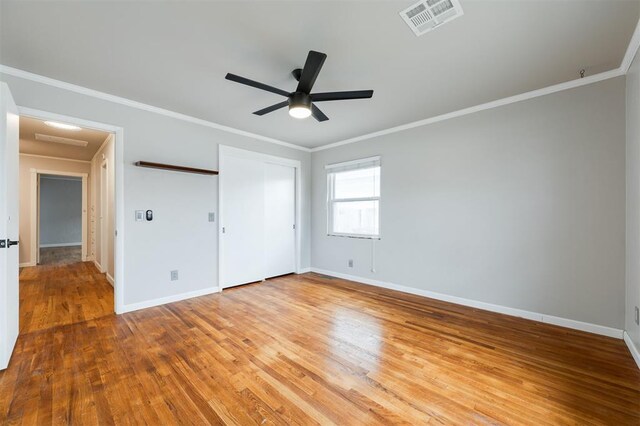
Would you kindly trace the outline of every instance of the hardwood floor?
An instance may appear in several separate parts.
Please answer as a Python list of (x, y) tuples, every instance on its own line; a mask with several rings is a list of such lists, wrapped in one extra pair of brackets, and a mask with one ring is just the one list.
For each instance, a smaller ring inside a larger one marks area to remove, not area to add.
[(20, 333), (27, 333), (48, 328), (82, 322), (114, 313), (113, 288), (107, 281), (104, 275), (99, 272), (92, 262), (79, 262), (66, 265), (42, 266), (22, 268), (20, 272)]
[(8, 369), (0, 374), (0, 423), (47, 424), (342, 424), (587, 424), (640, 425), (640, 373), (622, 341), (311, 274), (283, 277), (206, 296), (118, 316), (110, 315), (22, 334)]
[(61, 265), (79, 262), (82, 260), (81, 250), (82, 252), (82, 246), (70, 246), (66, 247), (54, 247), (40, 248), (40, 258), (39, 265)]

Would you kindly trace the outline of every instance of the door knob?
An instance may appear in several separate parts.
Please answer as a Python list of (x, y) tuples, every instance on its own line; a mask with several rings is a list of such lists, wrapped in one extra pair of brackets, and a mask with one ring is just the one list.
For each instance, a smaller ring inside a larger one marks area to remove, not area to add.
[(19, 240), (13, 241), (9, 239), (7, 239), (7, 246), (10, 247), (16, 245), (20, 244), (19, 243)]

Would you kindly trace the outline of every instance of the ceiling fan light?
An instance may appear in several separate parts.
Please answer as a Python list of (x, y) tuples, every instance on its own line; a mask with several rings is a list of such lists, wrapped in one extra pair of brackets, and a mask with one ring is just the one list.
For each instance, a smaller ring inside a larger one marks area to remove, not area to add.
[(311, 114), (311, 110), (306, 106), (290, 106), (289, 111), (290, 116), (295, 117), (293, 118), (301, 119), (308, 118)]
[(60, 129), (67, 130), (78, 131), (82, 129), (78, 126), (73, 125), (59, 122), (51, 121), (45, 121), (45, 124), (48, 126)]
[(296, 92), (291, 94), (289, 100), (289, 112), (290, 116), (300, 119), (308, 118), (311, 114), (311, 99), (309, 95), (305, 93), (301, 92)]

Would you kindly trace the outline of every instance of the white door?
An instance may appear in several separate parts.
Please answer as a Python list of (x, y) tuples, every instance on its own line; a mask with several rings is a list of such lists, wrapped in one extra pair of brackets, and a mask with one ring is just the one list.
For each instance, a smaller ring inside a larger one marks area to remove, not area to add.
[(106, 160), (102, 164), (100, 170), (100, 264), (102, 271), (106, 273), (109, 269), (108, 260), (108, 207), (109, 202), (108, 185), (108, 164)]
[(220, 157), (221, 220), (222, 233), (221, 238), (222, 249), (221, 268), (221, 284), (223, 288), (259, 281), (264, 278), (264, 258), (263, 254), (264, 236), (264, 179), (263, 162), (252, 159), (245, 159), (226, 155)]
[(272, 277), (295, 272), (295, 167), (269, 163), (265, 163), (265, 246), (264, 250), (265, 260), (265, 277)]
[(6, 83), (0, 82), (0, 241), (4, 241), (0, 246), (0, 370), (7, 368), (12, 353), (18, 336), (19, 328), (19, 277), (19, 264), (18, 247), (12, 243), (17, 242), (19, 229), (18, 216), (19, 201), (18, 182), (18, 176), (19, 156), (18, 152), (19, 118), (17, 108)]

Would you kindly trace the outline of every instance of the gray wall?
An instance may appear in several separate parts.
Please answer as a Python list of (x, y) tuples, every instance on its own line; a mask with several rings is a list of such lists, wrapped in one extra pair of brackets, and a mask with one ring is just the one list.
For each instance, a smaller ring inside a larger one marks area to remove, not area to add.
[(640, 328), (634, 321), (634, 310), (636, 306), (640, 306), (640, 59), (637, 54), (626, 77), (626, 174), (626, 281), (625, 330), (640, 351)]
[[(310, 153), (266, 142), (99, 99), (0, 73), (0, 80), (7, 82), (17, 105), (119, 126), (124, 129), (124, 164), (114, 164), (124, 170), (124, 223), (118, 225), (124, 238), (124, 304), (130, 304), (197, 291), (217, 286), (217, 223), (208, 222), (208, 211), (217, 212), (217, 177), (138, 168), (133, 165), (134, 161), (143, 160), (205, 168), (218, 169), (218, 144), (224, 144), (278, 156), (300, 160), (302, 165), (302, 247), (301, 267), (310, 267), (309, 207), (310, 169)], [(154, 209), (154, 220), (150, 222), (135, 222), (134, 210)], [(170, 270), (179, 269), (180, 280), (170, 282)], [(213, 92), (211, 102), (218, 102)]]
[[(625, 260), (625, 78), (614, 79), (409, 130), (312, 153), (312, 267), (565, 318), (618, 328), (624, 326)], [(326, 236), (326, 183), (324, 165), (374, 155), (382, 155), (381, 200), (381, 240), (375, 243), (376, 273), (371, 272), (372, 241)], [(348, 259), (354, 259), (354, 268), (347, 267)]]
[(57, 245), (82, 244), (82, 180), (78, 178), (65, 178), (40, 176), (40, 246), (53, 246)]

